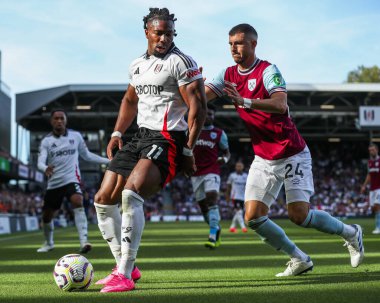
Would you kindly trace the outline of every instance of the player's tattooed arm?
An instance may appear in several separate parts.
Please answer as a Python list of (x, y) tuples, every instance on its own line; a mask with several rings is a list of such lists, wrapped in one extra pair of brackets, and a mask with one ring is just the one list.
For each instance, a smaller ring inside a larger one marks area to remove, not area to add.
[(258, 110), (269, 113), (277, 113), (282, 114), (286, 113), (288, 108), (287, 103), (287, 94), (284, 92), (276, 92), (271, 95), (270, 98), (257, 100), (255, 99), (243, 98), (237, 90), (234, 84), (225, 80), (225, 86), (224, 91), (232, 100), (235, 103), (239, 106), (243, 106), (247, 108)]

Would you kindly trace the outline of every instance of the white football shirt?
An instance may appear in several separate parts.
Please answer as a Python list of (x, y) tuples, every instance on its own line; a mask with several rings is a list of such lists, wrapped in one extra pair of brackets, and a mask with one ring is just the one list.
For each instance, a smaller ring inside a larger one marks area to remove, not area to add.
[(202, 79), (202, 75), (199, 70), (196, 63), (191, 57), (184, 54), (173, 44), (165, 57), (161, 58), (146, 54), (134, 60), (130, 65), (129, 72), (130, 85), (134, 86), (137, 96), (139, 97), (138, 106), (137, 123), (139, 127), (144, 127), (153, 130), (161, 131), (165, 130), (172, 131), (183, 131), (187, 130), (188, 126), (184, 118), (188, 108), (179, 91), (179, 87), (190, 83), (198, 79)]
[(38, 164), (38, 168), (45, 173), (46, 168), (50, 165), (54, 166), (53, 174), (48, 180), (47, 189), (52, 189), (60, 187), (73, 182), (80, 183), (81, 177), (79, 167), (78, 156), (80, 155), (84, 160), (101, 164), (107, 164), (110, 160), (90, 152), (87, 147), (82, 136), (79, 132), (68, 129), (64, 135), (57, 137), (50, 133), (42, 139), (39, 149)]
[(230, 195), (231, 199), (245, 201), (245, 187), (247, 180), (247, 176), (248, 176), (246, 172), (242, 172), (241, 174), (234, 172), (229, 175), (227, 182), (227, 184), (231, 185), (231, 193)]

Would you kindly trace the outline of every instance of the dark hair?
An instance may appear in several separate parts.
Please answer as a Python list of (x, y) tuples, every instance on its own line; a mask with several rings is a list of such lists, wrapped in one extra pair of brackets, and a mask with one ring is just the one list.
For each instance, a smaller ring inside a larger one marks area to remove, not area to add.
[(53, 117), (54, 113), (59, 112), (63, 112), (67, 118), (67, 114), (65, 110), (60, 108), (56, 108), (58, 109), (53, 109), (50, 113), (50, 117)]
[(229, 36), (232, 36), (238, 33), (250, 34), (254, 35), (257, 40), (258, 36), (257, 32), (251, 25), (244, 23), (243, 24), (239, 24), (233, 27), (229, 32)]
[(374, 147), (378, 150), (379, 150), (378, 145), (372, 142), (369, 144), (369, 147)]
[[(174, 14), (170, 14), (169, 10), (166, 8), (149, 8), (150, 12), (148, 15), (143, 17), (144, 27), (144, 29), (147, 29), (147, 25), (149, 21), (156, 19), (166, 21), (172, 21), (173, 23), (178, 19), (174, 17)], [(176, 36), (177, 35), (175, 29), (174, 32), (174, 36)]]
[(210, 103), (207, 103), (207, 107), (208, 109), (213, 111), (216, 112), (216, 106)]

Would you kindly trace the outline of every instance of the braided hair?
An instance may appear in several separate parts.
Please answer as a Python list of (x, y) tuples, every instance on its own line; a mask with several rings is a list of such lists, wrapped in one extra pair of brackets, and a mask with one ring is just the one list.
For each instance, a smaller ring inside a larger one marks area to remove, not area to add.
[[(143, 17), (144, 27), (144, 29), (147, 29), (147, 25), (151, 20), (156, 19), (166, 21), (172, 21), (173, 23), (178, 19), (174, 17), (174, 14), (170, 14), (169, 10), (166, 8), (149, 8), (150, 12), (148, 15)], [(174, 36), (176, 36), (177, 35), (175, 29), (174, 32)]]

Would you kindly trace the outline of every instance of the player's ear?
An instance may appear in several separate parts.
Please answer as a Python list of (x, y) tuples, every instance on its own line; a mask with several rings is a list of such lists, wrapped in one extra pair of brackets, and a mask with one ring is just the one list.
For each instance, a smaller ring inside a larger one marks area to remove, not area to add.
[(257, 45), (257, 41), (256, 40), (253, 40), (252, 39), (251, 44), (254, 49)]

